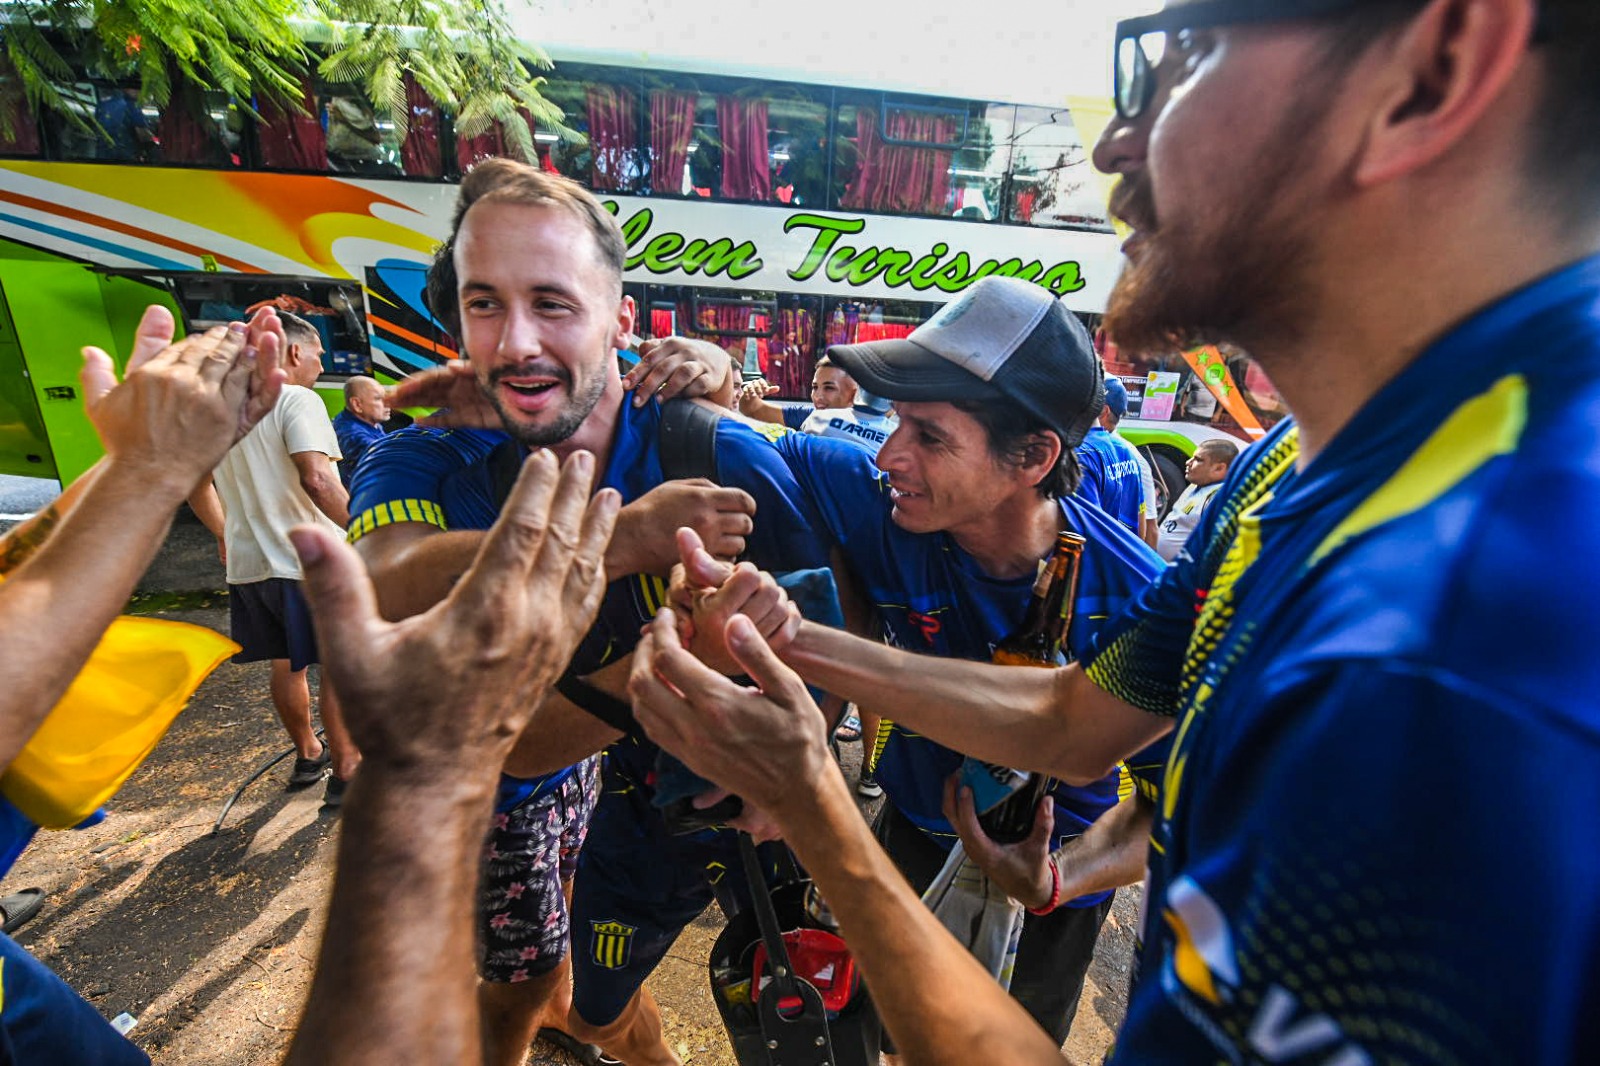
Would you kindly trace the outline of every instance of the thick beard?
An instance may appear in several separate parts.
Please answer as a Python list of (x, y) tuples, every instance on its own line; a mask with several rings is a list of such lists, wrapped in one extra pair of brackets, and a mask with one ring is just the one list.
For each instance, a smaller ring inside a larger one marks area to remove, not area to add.
[(1215, 223), (1193, 218), (1159, 223), (1146, 174), (1128, 199), (1127, 215), (1134, 224), (1147, 226), (1137, 260), (1128, 262), (1109, 299), (1103, 325), (1118, 347), (1132, 354), (1163, 354), (1209, 344), (1230, 343), (1248, 347), (1254, 337), (1293, 338), (1304, 320), (1310, 293), (1302, 281), (1313, 243), (1302, 200), (1288, 192), (1299, 185), (1303, 147), (1326, 120), (1327, 103), (1311, 96), (1289, 110), (1274, 135), (1258, 150), (1255, 163), (1242, 159), (1233, 176), (1252, 175), (1216, 213)]
[[(546, 447), (564, 442), (574, 435), (597, 406), (605, 391), (606, 381), (603, 374), (595, 374), (585, 381), (581, 392), (574, 391), (567, 405), (559, 412), (552, 423), (542, 426), (531, 426), (521, 422), (519, 413), (506, 409), (495, 387), (498, 377), (492, 377), (484, 386), (487, 397), (500, 415), (505, 431), (525, 447), (532, 448)], [(573, 380), (571, 373), (557, 374), (563, 384), (571, 389)], [(509, 369), (504, 376), (514, 372)]]

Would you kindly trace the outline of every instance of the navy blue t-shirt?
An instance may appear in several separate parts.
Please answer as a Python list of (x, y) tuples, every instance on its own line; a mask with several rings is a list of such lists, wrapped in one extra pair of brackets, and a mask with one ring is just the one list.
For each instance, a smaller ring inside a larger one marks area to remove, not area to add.
[[(487, 457), (507, 436), (499, 431), (431, 429), (413, 426), (389, 435), (371, 448), (352, 485), (350, 537), (352, 541), (393, 522), (424, 522), (445, 529), (488, 529), (498, 515)], [(827, 566), (827, 544), (815, 533), (816, 514), (766, 435), (735, 419), (725, 418), (717, 424), (716, 453), (723, 484), (748, 491), (757, 503), (753, 532), (747, 540), (747, 557), (763, 568), (786, 570)], [(666, 601), (665, 582), (651, 575), (629, 575), (610, 582), (595, 623), (575, 652), (570, 668), (579, 675), (589, 674), (633, 651), (642, 628)], [(606, 471), (596, 487), (617, 489), (626, 505), (664, 482), (658, 451), (660, 407), (654, 402), (638, 407), (624, 401)], [(637, 771), (642, 784), (653, 763), (655, 748), (638, 737), (635, 743), (618, 744), (611, 756)], [(540, 779), (543, 787), (562, 779), (571, 769)]]
[(348, 410), (344, 410), (334, 417), (332, 423), (342, 456), (338, 464), (341, 479), (348, 490), (360, 459), (368, 447), (384, 437), (385, 431), (382, 425), (372, 425), (360, 419)]
[(783, 425), (791, 430), (799, 431), (805, 422), (816, 409), (810, 405), (779, 405), (783, 420)]
[[(1021, 623), (1031, 596), (1034, 575), (1002, 580), (988, 576), (948, 533), (911, 533), (894, 524), (887, 480), (867, 454), (847, 442), (796, 434), (777, 442), (803, 488), (815, 499), (824, 528), (834, 538), (876, 608), (890, 642), (909, 651), (941, 657), (989, 661), (995, 646)], [(1074, 617), (1066, 643), (1075, 656), (1088, 649), (1091, 636), (1158, 573), (1164, 564), (1154, 551), (1099, 510), (1075, 498), (1060, 499), (1063, 527), (1086, 537)], [(894, 725), (875, 770), (888, 798), (903, 814), (944, 848), (952, 847), (957, 837), (942, 812), (943, 782), (962, 764), (960, 753)], [(1056, 841), (1078, 835), (1118, 800), (1118, 776), (1113, 774), (1088, 787), (1056, 786)], [(1078, 901), (1085, 904), (1105, 898), (1101, 895)]]
[(1140, 534), (1144, 510), (1144, 500), (1139, 457), (1130, 443), (1095, 425), (1075, 452), (1082, 474), (1077, 495), (1101, 508), (1136, 534)]
[(1600, 549), (1600, 258), (1569, 267), (1477, 313), (1431, 346), (1371, 400), (1302, 470), (1295, 427), (1284, 423), (1237, 462), (1179, 559), (1104, 636), (1087, 667), (1090, 679), (1131, 704), (1180, 718), (1154, 830), (1144, 955), (1115, 1062), (1565, 1063), (1600, 1062), (1600, 850), (1594, 822), (1600, 807)]

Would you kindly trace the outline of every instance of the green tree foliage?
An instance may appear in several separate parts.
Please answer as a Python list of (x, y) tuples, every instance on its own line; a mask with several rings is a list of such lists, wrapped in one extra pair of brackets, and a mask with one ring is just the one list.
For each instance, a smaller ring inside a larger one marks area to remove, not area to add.
[(453, 116), (457, 133), (473, 138), (498, 123), (508, 147), (531, 162), (537, 159), (526, 115), (569, 136), (575, 136), (561, 124), (561, 111), (540, 94), (545, 79), (530, 72), (551, 69), (551, 60), (540, 50), (516, 38), (501, 0), (455, 0), (451, 4), (424, 0), (343, 0), (323, 3), (329, 52), (319, 65), (319, 73), (329, 82), (351, 82), (359, 85), (377, 113), (393, 122), (403, 138), (409, 118), (403, 77), (408, 71), (420, 87)]
[[(93, 122), (66, 88), (75, 79), (74, 58), (110, 79), (138, 81), (140, 101), (165, 108), (179, 79), (201, 89), (226, 92), (242, 102), (263, 98), (299, 110), (302, 77), (313, 68), (328, 82), (353, 84), (403, 138), (411, 117), (404, 84), (407, 74), (451, 116), (459, 133), (472, 137), (499, 123), (508, 147), (531, 161), (537, 157), (524, 114), (567, 134), (559, 110), (539, 93), (544, 80), (533, 71), (551, 68), (549, 57), (514, 34), (502, 0), (10, 0), (0, 19), (0, 98), (23, 95), (34, 112), (54, 111), (79, 126)], [(0, 108), (0, 133), (10, 136), (12, 108)]]

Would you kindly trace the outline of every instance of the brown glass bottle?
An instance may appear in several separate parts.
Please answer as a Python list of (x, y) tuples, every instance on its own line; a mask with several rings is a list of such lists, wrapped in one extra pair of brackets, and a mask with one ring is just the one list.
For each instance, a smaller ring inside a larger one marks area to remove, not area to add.
[[(1051, 557), (1035, 585), (1022, 625), (997, 645), (991, 659), (998, 664), (1053, 668), (1060, 665), (1060, 654), (1072, 620), (1085, 538), (1073, 532), (1060, 532)], [(1038, 803), (1051, 784), (1049, 776), (1032, 772), (1026, 781), (1006, 799), (979, 816), (979, 822), (987, 835), (996, 842), (1009, 844), (1022, 841), (1032, 832)]]

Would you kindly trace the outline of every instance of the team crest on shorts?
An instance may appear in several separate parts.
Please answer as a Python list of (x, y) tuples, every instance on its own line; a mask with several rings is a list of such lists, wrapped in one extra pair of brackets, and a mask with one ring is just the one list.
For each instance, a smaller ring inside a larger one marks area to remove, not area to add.
[(632, 939), (637, 928), (614, 920), (591, 921), (591, 956), (594, 963), (602, 968), (616, 970), (626, 966), (631, 955)]

